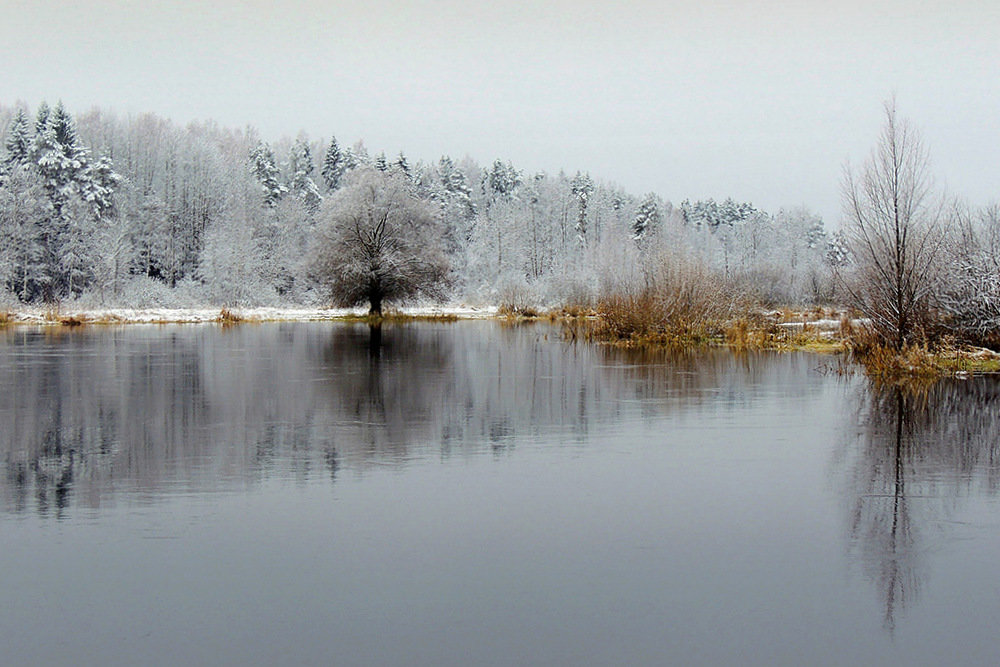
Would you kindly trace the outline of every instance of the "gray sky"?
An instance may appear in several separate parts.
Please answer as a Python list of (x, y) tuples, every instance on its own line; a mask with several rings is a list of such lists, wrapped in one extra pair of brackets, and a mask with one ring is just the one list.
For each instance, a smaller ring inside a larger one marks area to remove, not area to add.
[(895, 91), (900, 112), (923, 132), (939, 182), (976, 205), (1000, 198), (1000, 172), (996, 155), (1000, 128), (1000, 1), (788, 1), (749, 0), (678, 2), (559, 0), (540, 2), (286, 0), (282, 2), (240, 1), (0, 0), (0, 103), (62, 101), (77, 113), (95, 105), (121, 112), (151, 111), (179, 122), (210, 118), (226, 126), (254, 125), (267, 140), (305, 130), (312, 138), (336, 135), (343, 144), (363, 138), (372, 152), (404, 150), (411, 159), (469, 155), (483, 164), (500, 157), (527, 171), (584, 170), (638, 194), (653, 190), (671, 200), (734, 196), (768, 209), (805, 204), (835, 226), (840, 217), (839, 184), (843, 164), (865, 159), (879, 131), (883, 101)]

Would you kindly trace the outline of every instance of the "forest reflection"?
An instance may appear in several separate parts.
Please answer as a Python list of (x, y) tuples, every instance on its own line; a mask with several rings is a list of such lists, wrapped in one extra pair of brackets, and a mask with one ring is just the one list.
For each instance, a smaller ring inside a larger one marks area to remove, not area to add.
[(916, 601), (929, 574), (923, 557), (929, 549), (928, 536), (950, 519), (962, 498), (979, 495), (996, 496), (1000, 479), (1000, 385), (995, 378), (982, 377), (964, 381), (943, 379), (927, 389), (913, 390), (897, 387), (866, 386), (859, 396), (854, 433), (846, 452), (851, 504), (849, 530), (850, 551), (878, 592), (883, 606), (883, 626), (891, 633), (895, 630), (897, 617)]
[(401, 466), (414, 459), (509, 455), (518, 446), (544, 447), (587, 442), (596, 426), (614, 427), (676, 411), (698, 412), (741, 409), (754, 400), (754, 386), (763, 383), (801, 401), (809, 360), (798, 357), (735, 356), (724, 351), (670, 354), (623, 351), (567, 340), (553, 326), (504, 327), (492, 322), (382, 326), (287, 323), (229, 327), (147, 327), (95, 328), (79, 331), (15, 329), (0, 333), (0, 456), (3, 509), (62, 518), (71, 506), (98, 508), (123, 495), (145, 502), (163, 494), (237, 489), (272, 478), (300, 483), (335, 478), (344, 468), (362, 473), (373, 466)]

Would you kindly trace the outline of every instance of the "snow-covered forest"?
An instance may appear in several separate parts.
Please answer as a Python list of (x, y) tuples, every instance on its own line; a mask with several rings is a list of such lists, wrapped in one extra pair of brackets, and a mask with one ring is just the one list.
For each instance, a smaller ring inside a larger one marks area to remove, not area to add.
[(445, 156), (429, 164), (396, 152), (371, 152), (362, 141), (347, 143), (332, 137), (263, 140), (254, 129), (228, 129), (207, 121), (183, 126), (151, 114), (121, 116), (97, 109), (73, 116), (61, 103), (51, 107), (43, 102), (36, 108), (0, 107), (3, 147), (0, 171), (0, 297), (11, 304), (69, 302), (84, 306), (177, 306), (324, 305), (331, 297), (316, 271), (328, 209), (356, 171), (376, 170), (402, 178), (411, 196), (423, 201), (436, 215), (448, 264), (447, 299), (520, 308), (587, 303), (610, 291), (644, 283), (650, 267), (676, 257), (695, 263), (766, 304), (827, 303), (838, 298), (834, 271), (849, 260), (843, 236), (826, 229), (821, 218), (803, 207), (767, 213), (746, 202), (683, 199), (684, 193), (630, 193), (591, 174), (578, 172), (543, 173), (500, 160), (480, 164), (471, 159)]

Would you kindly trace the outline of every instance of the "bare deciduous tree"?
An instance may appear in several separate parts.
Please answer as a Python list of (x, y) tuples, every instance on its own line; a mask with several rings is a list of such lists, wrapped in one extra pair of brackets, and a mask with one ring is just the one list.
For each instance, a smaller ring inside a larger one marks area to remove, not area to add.
[(916, 130), (907, 122), (897, 118), (894, 99), (885, 103), (885, 122), (878, 144), (858, 176), (846, 168), (843, 186), (847, 233), (856, 264), (856, 274), (848, 281), (847, 289), (855, 306), (870, 320), (876, 334), (884, 341), (899, 350), (928, 331), (940, 282), (938, 260), (946, 240), (947, 226), (941, 203), (934, 195), (929, 170), (928, 154)]
[(448, 265), (443, 249), (444, 235), (432, 208), (411, 194), (406, 181), (395, 173), (360, 169), (345, 188), (338, 190), (324, 212), (326, 223), (320, 234), (315, 263), (317, 277), (328, 286), (333, 300), (340, 306), (355, 306), (368, 302), (371, 314), (381, 314), (383, 303), (419, 295), (438, 297), (446, 279)]

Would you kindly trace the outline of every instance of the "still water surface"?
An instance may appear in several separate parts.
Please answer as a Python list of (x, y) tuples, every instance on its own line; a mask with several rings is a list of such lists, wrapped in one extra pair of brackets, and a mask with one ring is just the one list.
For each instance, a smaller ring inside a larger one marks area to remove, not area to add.
[(864, 379), (820, 372), (829, 359), (807, 354), (638, 354), (566, 341), (548, 326), (505, 327), (492, 321), (386, 327), (376, 337), (367, 327), (335, 324), (90, 328), (80, 331), (0, 330), (0, 643), (5, 664), (399, 664), (996, 664), (1000, 649), (1000, 384), (990, 378), (943, 382), (921, 396), (874, 390)]

